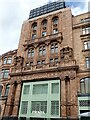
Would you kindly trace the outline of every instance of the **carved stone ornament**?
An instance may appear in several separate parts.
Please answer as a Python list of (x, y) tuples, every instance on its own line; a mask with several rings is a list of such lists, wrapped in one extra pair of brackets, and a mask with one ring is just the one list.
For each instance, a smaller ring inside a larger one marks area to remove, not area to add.
[(14, 65), (18, 66), (22, 66), (23, 64), (23, 62), (24, 58), (20, 56), (16, 56), (14, 59)]
[(60, 50), (61, 61), (62, 60), (68, 60), (73, 58), (73, 49), (69, 47), (64, 47), (64, 48)]
[(75, 79), (76, 75), (76, 71), (66, 71), (60, 74), (60, 79), (62, 80), (66, 80), (66, 78), (70, 79), (71, 80)]

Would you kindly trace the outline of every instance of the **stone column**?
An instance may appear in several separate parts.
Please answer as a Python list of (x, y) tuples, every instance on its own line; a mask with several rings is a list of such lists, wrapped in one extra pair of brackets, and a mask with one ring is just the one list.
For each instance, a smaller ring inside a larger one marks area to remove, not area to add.
[(46, 57), (46, 63), (49, 63), (50, 56), (49, 43), (46, 43), (46, 54), (47, 52)]
[(10, 116), (12, 112), (13, 101), (14, 99), (15, 87), (14, 82), (11, 82), (10, 85), (8, 96), (7, 100), (6, 107), (5, 111), (4, 116)]
[[(71, 93), (72, 95), (72, 91), (74, 91), (74, 87), (71, 87), (76, 85), (76, 83), (71, 84), (73, 80), (74, 80), (76, 76), (75, 71), (64, 71), (66, 72), (62, 72), (60, 75), (61, 81), (61, 117), (69, 117), (73, 114), (71, 113), (72, 111), (71, 110), (72, 106), (71, 97), (72, 99)], [(73, 94), (75, 94), (74, 92)]]
[(74, 116), (72, 117), (78, 116), (78, 103), (77, 90), (78, 92), (77, 87), (77, 79), (74, 79), (70, 81), (71, 91), (72, 91), (71, 94), (71, 100), (72, 104), (71, 109), (71, 116)]
[(6, 100), (3, 100), (1, 104), (1, 108), (0, 117), (2, 118), (4, 115), (5, 108), (6, 102)]
[(59, 16), (58, 27), (58, 31), (61, 32), (62, 32), (62, 13), (60, 13)]
[(38, 58), (38, 44), (35, 44), (34, 47), (34, 52), (35, 50), (34, 57), (34, 65), (36, 66), (32, 67), (34, 71), (35, 68), (36, 69), (37, 62)]
[(65, 91), (66, 93), (65, 88), (65, 82), (64, 78), (62, 79), (61, 80), (61, 117), (65, 117), (66, 115), (66, 105), (65, 107), (66, 101), (66, 95)]
[(5, 92), (6, 86), (7, 85), (3, 84), (2, 92), (2, 96), (4, 96)]
[(18, 117), (16, 116), (18, 116), (19, 104), (21, 91), (21, 81), (17, 81), (17, 85), (15, 94), (14, 105), (12, 112), (12, 116)]
[(65, 88), (66, 94), (65, 92), (66, 98), (66, 117), (71, 116), (70, 110), (70, 106), (71, 102), (69, 101), (71, 101), (70, 96), (70, 78), (68, 78), (68, 75), (65, 79)]

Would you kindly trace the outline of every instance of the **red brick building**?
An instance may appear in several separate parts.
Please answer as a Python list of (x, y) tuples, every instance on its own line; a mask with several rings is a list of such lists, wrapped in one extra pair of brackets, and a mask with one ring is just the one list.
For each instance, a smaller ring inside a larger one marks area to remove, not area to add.
[(30, 12), (29, 19), (25, 21), (22, 25), (21, 33), (19, 42), (18, 49), (13, 51), (8, 52), (0, 56), (0, 96), (1, 94), (0, 103), (0, 111), (1, 117), (17, 117), (21, 120), (25, 119), (36, 120), (36, 119), (41, 120), (46, 120), (64, 118), (68, 117), (73, 119), (77, 119), (81, 113), (90, 111), (90, 87), (89, 89), (90, 81), (90, 24), (90, 20), (89, 13), (82, 14), (77, 16), (73, 16), (70, 8), (66, 7), (64, 2), (54, 2), (43, 6), (39, 8), (34, 9)]

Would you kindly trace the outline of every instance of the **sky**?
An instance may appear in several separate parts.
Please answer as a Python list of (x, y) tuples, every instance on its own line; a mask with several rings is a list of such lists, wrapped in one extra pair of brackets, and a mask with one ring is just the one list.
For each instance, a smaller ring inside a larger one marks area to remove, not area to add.
[[(0, 0), (0, 55), (1, 55), (11, 50), (17, 49), (18, 47), (18, 45), (20, 37), (21, 29), (23, 22), (29, 18), (29, 16), (30, 10), (31, 10), (38, 7), (42, 6), (50, 2), (56, 1), (58, 0)], [(65, 0), (66, 2), (66, 6), (71, 7), (72, 13), (74, 15), (82, 14), (83, 13), (88, 12), (89, 6), (88, 8), (88, 3), (90, 0)]]

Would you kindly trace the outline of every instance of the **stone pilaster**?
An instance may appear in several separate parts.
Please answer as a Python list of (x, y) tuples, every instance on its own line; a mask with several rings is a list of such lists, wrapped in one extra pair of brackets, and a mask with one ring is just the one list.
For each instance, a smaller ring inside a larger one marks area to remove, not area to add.
[(6, 88), (6, 84), (3, 84), (2, 92), (2, 96), (4, 96)]
[(50, 35), (52, 31), (52, 27), (51, 16), (48, 18), (48, 24), (47, 31), (48, 35)]
[(21, 91), (21, 81), (17, 81), (17, 85), (15, 95), (14, 105), (12, 113), (12, 116), (16, 116), (17, 117), (18, 116), (19, 104)]
[(71, 111), (71, 116), (78, 116), (78, 104), (77, 91), (77, 79), (74, 79), (70, 81), (71, 91), (72, 89), (71, 94), (71, 104), (72, 102)]
[[(72, 97), (74, 100), (75, 97), (75, 100), (74, 101), (76, 100), (76, 98), (74, 91), (76, 91), (75, 87), (76, 83), (75, 84), (76, 79), (75, 81), (76, 73), (76, 72), (72, 70), (73, 71), (66, 71), (60, 74), (61, 84), (61, 117), (66, 117), (73, 116), (74, 118), (74, 114), (72, 116), (72, 112), (73, 114), (75, 110), (75, 109), (72, 108), (77, 108), (75, 106), (75, 102), (72, 102), (72, 98), (71, 100)], [(73, 92), (74, 96), (74, 99), (72, 95), (72, 94)], [(73, 109), (73, 111), (71, 110)]]
[(65, 117), (66, 115), (66, 105), (65, 107), (66, 100), (65, 91), (66, 93), (65, 88), (65, 80), (63, 79), (61, 79), (61, 117)]
[(41, 21), (40, 23), (41, 19), (40, 21), (38, 19), (37, 24), (38, 24), (37, 29), (38, 29), (37, 32), (37, 37), (40, 38), (41, 36)]

